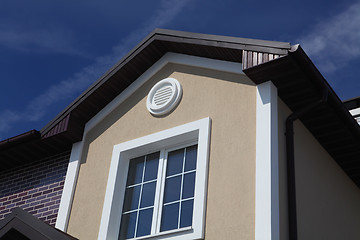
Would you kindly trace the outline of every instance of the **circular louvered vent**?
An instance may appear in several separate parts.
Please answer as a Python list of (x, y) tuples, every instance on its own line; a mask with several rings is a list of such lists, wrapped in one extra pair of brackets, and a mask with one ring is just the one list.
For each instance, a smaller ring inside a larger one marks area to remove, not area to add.
[(180, 83), (176, 79), (172, 78), (167, 78), (162, 80), (155, 85), (153, 87), (150, 91), (148, 95), (147, 102), (147, 108), (152, 114), (157, 115), (162, 115), (167, 113), (171, 111), (179, 102), (181, 98), (182, 93), (182, 89)]

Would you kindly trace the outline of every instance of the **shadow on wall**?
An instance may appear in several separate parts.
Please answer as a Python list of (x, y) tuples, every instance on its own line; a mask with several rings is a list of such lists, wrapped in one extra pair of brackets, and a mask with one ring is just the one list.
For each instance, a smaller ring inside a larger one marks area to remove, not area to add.
[(66, 173), (70, 155), (69, 153), (63, 153), (28, 165), (16, 168), (0, 173), (0, 220), (10, 213), (13, 208), (19, 207), (51, 225), (55, 225)]

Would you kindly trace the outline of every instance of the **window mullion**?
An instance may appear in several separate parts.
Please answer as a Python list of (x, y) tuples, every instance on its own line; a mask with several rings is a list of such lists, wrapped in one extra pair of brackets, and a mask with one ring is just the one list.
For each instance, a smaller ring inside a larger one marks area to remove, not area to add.
[(161, 201), (163, 188), (162, 184), (164, 164), (165, 155), (165, 151), (161, 150), (160, 152), (158, 170), (157, 180), (156, 187), (154, 203), (154, 208), (153, 217), (152, 221), (151, 234), (154, 234), (159, 232), (158, 227), (159, 223), (159, 219), (161, 215), (161, 207), (162, 201)]
[(156, 230), (156, 234), (160, 232), (161, 225), (162, 211), (163, 207), (162, 209), (164, 199), (165, 183), (166, 178), (167, 160), (168, 152), (164, 150), (161, 152), (162, 154), (163, 159), (162, 164), (162, 172), (160, 173), (161, 175), (159, 192), (158, 211)]

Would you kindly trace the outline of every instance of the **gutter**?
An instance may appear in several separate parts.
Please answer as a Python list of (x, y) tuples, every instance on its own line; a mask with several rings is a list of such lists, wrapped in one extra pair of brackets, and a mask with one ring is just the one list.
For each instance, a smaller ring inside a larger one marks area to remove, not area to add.
[(285, 131), (286, 139), (286, 146), (287, 168), (288, 195), (288, 212), (289, 234), (289, 240), (297, 240), (297, 222), (296, 199), (296, 187), (295, 164), (294, 141), (294, 130), (293, 125), (294, 121), (309, 111), (314, 109), (319, 106), (327, 102), (329, 94), (329, 90), (327, 88), (323, 88), (322, 98), (317, 102), (308, 106), (297, 113), (293, 113), (289, 115), (286, 121), (286, 133)]
[[(314, 136), (324, 148), (360, 189), (360, 179), (357, 177), (360, 175), (358, 158), (360, 138), (360, 126), (356, 121), (325, 79), (303, 50), (300, 45), (293, 45), (287, 55), (268, 62), (253, 66), (242, 71), (257, 85), (267, 81), (270, 79), (278, 89), (282, 89), (277, 93), (286, 105), (293, 103), (296, 97), (291, 99), (286, 96), (286, 91), (293, 91), (295, 84), (291, 85), (291, 77), (299, 77), (296, 83), (304, 85), (318, 95), (318, 99), (314, 99), (310, 105), (302, 104), (295, 109), (291, 109), (294, 113), (289, 116), (286, 122), (286, 138), (288, 186), (288, 211), (289, 233), (289, 239), (293, 240), (297, 240), (296, 193), (295, 186), (293, 122), (299, 118), (311, 119), (311, 115), (301, 116), (324, 103), (324, 112), (329, 116), (337, 116), (330, 119), (322, 116), (317, 116), (318, 120), (331, 121), (332, 126), (340, 125), (345, 127), (339, 130), (339, 134), (330, 135), (332, 142), (329, 146), (325, 138), (321, 138), (320, 134), (325, 133), (332, 130), (331, 127), (323, 127), (318, 123), (314, 123), (312, 130), (307, 127)], [(331, 147), (338, 143), (343, 144), (347, 149), (333, 150)], [(346, 141), (335, 139), (339, 135), (343, 135), (347, 137)], [(341, 165), (347, 161), (351, 161), (352, 165), (346, 168)], [(315, 133), (314, 129), (322, 127), (321, 133)], [(323, 91), (323, 95), (322, 100), (319, 101), (320, 96)], [(328, 94), (324, 94), (325, 90)]]

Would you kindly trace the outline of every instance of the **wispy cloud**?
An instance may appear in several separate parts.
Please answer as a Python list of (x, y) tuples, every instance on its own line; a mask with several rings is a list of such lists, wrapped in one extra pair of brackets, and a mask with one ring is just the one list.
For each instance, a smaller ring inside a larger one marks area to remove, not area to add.
[[(59, 83), (56, 83), (30, 102), (24, 110), (10, 110), (8, 109), (0, 112), (0, 140), (1, 138), (1, 134), (7, 131), (16, 124), (21, 123), (38, 121), (44, 117), (49, 108), (58, 102), (71, 99), (84, 90), (102, 74), (108, 69), (117, 61), (122, 57), (137, 43), (156, 27), (164, 27), (172, 21), (184, 8), (190, 0), (162, 0), (161, 5), (149, 20), (141, 27), (135, 30), (122, 40), (118, 45), (114, 46), (110, 54), (96, 58), (94, 63), (84, 68), (69, 78)], [(0, 38), (0, 42), (7, 43), (11, 40), (5, 40)]]
[(0, 46), (6, 47), (6, 48), (22, 52), (33, 53), (53, 53), (71, 55), (83, 57), (89, 57), (87, 54), (79, 50), (76, 46), (77, 44), (75, 40), (71, 31), (58, 28), (44, 29), (36, 29), (22, 28), (13, 24), (4, 24), (4, 23), (0, 25)]
[(298, 40), (308, 54), (316, 61), (319, 68), (326, 73), (331, 73), (341, 68), (352, 60), (355, 59), (360, 58), (360, 2), (351, 5), (345, 10), (330, 19), (326, 19), (325, 21), (314, 26), (309, 33)]

